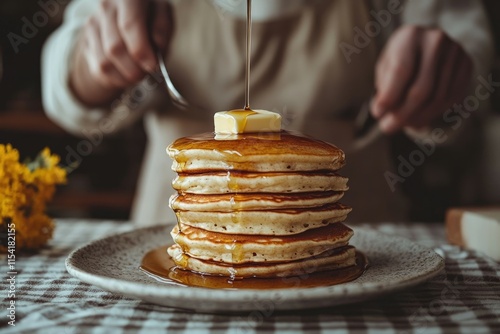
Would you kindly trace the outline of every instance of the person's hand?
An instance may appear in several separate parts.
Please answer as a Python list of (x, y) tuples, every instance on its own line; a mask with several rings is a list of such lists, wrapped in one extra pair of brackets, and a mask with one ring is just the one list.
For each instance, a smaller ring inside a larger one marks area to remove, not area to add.
[(83, 103), (92, 106), (98, 106), (107, 103), (125, 88), (136, 84), (145, 77), (148, 72), (154, 71), (157, 65), (155, 49), (163, 50), (167, 48), (172, 31), (172, 23), (170, 7), (166, 1), (126, 0), (101, 0), (99, 9), (88, 20), (82, 31), (74, 53), (75, 67), (70, 74), (70, 83), (74, 92)]
[(376, 94), (371, 104), (372, 115), (379, 121), (379, 126), (384, 133), (393, 133), (406, 127), (415, 128), (421, 128), (429, 125), (455, 103), (459, 102), (464, 98), (470, 83), (473, 66), (471, 60), (462, 47), (448, 37), (442, 30), (411, 26), (404, 26), (396, 31), (387, 44), (376, 66), (375, 81)]

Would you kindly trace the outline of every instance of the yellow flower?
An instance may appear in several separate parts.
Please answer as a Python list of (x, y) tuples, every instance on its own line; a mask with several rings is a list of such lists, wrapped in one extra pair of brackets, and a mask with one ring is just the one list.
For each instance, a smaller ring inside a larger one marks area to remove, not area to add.
[(44, 149), (34, 161), (25, 164), (19, 163), (19, 152), (9, 144), (5, 145), (0, 143), (0, 251), (6, 252), (7, 248), (7, 231), (11, 222), (15, 225), (15, 231), (16, 249), (36, 249), (44, 246), (51, 237), (54, 226), (52, 220), (45, 214), (46, 203), (51, 200), (55, 191), (55, 186), (66, 182), (66, 171), (58, 166), (59, 156), (51, 154), (48, 148)]

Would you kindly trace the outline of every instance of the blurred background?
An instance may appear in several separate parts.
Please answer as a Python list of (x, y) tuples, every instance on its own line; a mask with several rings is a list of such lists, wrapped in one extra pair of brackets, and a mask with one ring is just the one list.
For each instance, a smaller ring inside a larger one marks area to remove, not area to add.
[[(1, 0), (0, 5), (0, 28), (2, 37), (0, 47), (0, 143), (10, 143), (21, 152), (23, 157), (33, 157), (42, 149), (47, 146), (64, 160), (72, 159), (71, 152), (81, 139), (70, 135), (53, 123), (45, 116), (41, 101), (40, 76), (40, 53), (45, 40), (61, 22), (64, 8), (68, 1), (56, 1), (59, 7), (50, 15), (39, 16), (40, 24), (27, 32), (31, 36), (27, 39), (17, 39), (18, 51), (11, 44), (12, 38), (17, 38), (12, 33), (22, 36), (21, 32), (29, 21), (42, 10), (37, 0)], [(115, 135), (106, 137), (102, 144), (93, 147), (93, 151), (82, 161), (80, 166), (71, 172), (68, 184), (60, 188), (50, 208), (51, 214), (58, 217), (75, 217), (128, 219), (142, 159), (146, 138), (141, 121), (133, 126)], [(480, 195), (469, 198), (464, 194), (455, 194), (453, 189), (440, 189), (428, 191), (426, 196), (413, 191), (414, 201), (430, 202), (423, 204), (434, 207), (424, 214), (415, 211), (411, 213), (410, 220), (441, 220), (446, 207), (453, 205), (486, 205), (500, 203), (500, 90), (496, 90), (491, 102), (491, 111), (483, 125), (484, 130), (478, 141), (481, 149), (482, 156), (473, 159), (478, 162), (477, 177), (472, 176), (473, 182), (481, 182), (483, 190)], [(495, 34), (496, 46), (496, 59), (493, 71), (495, 81), (500, 81), (500, 1), (484, 0), (490, 16), (490, 24)], [(404, 186), (414, 190), (418, 188), (418, 173), (414, 174)], [(411, 143), (401, 141), (397, 149), (402, 151), (411, 149)]]
[[(47, 147), (60, 156), (63, 163), (65, 159), (76, 160), (71, 154), (81, 139), (68, 134), (45, 116), (41, 101), (40, 56), (43, 45), (46, 39), (61, 23), (65, 7), (69, 1), (56, 1), (58, 7), (53, 16), (47, 14), (48, 20), (44, 26), (40, 15), (40, 27), (35, 26), (35, 30), (26, 30), (32, 37), (25, 43), (21, 40), (16, 54), (7, 35), (12, 32), (21, 36), (26, 17), (32, 22), (32, 18), (43, 9), (36, 0), (17, 1), (13, 0), (1, 0), (0, 5), (0, 26), (2, 38), (0, 48), (0, 69), (1, 73), (0, 86), (0, 143), (10, 143), (19, 150), (23, 157), (34, 157), (42, 148)], [(146, 140), (141, 122), (115, 135), (106, 137), (102, 144), (94, 146), (92, 151), (69, 176), (67, 185), (59, 188), (50, 209), (53, 215), (61, 217), (90, 217), (128, 219)]]

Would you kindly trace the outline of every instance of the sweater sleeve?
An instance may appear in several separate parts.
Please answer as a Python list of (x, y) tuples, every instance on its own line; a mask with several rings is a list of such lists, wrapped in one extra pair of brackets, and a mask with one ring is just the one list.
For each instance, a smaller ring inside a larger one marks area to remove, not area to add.
[[(44, 46), (42, 54), (42, 95), (44, 108), (49, 118), (68, 131), (78, 136), (82, 136), (86, 132), (100, 129), (104, 133), (110, 133), (123, 128), (142, 116), (145, 109), (138, 101), (132, 104), (130, 91), (125, 92), (108, 107), (104, 108), (90, 108), (81, 103), (76, 97), (69, 86), (69, 75), (72, 65), (73, 51), (80, 32), (89, 17), (98, 9), (99, 1), (95, 0), (74, 0), (67, 8), (64, 15), (63, 23), (50, 37)], [(142, 84), (132, 89), (137, 89)]]

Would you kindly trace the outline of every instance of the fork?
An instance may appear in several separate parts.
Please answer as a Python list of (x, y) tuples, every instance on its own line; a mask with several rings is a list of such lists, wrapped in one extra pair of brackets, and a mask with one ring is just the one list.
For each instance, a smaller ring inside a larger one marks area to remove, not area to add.
[(157, 56), (160, 70), (165, 81), (167, 92), (172, 100), (174, 104), (182, 109), (192, 109), (192, 108), (185, 98), (179, 93), (172, 82), (167, 70), (163, 56), (161, 52), (157, 52)]

